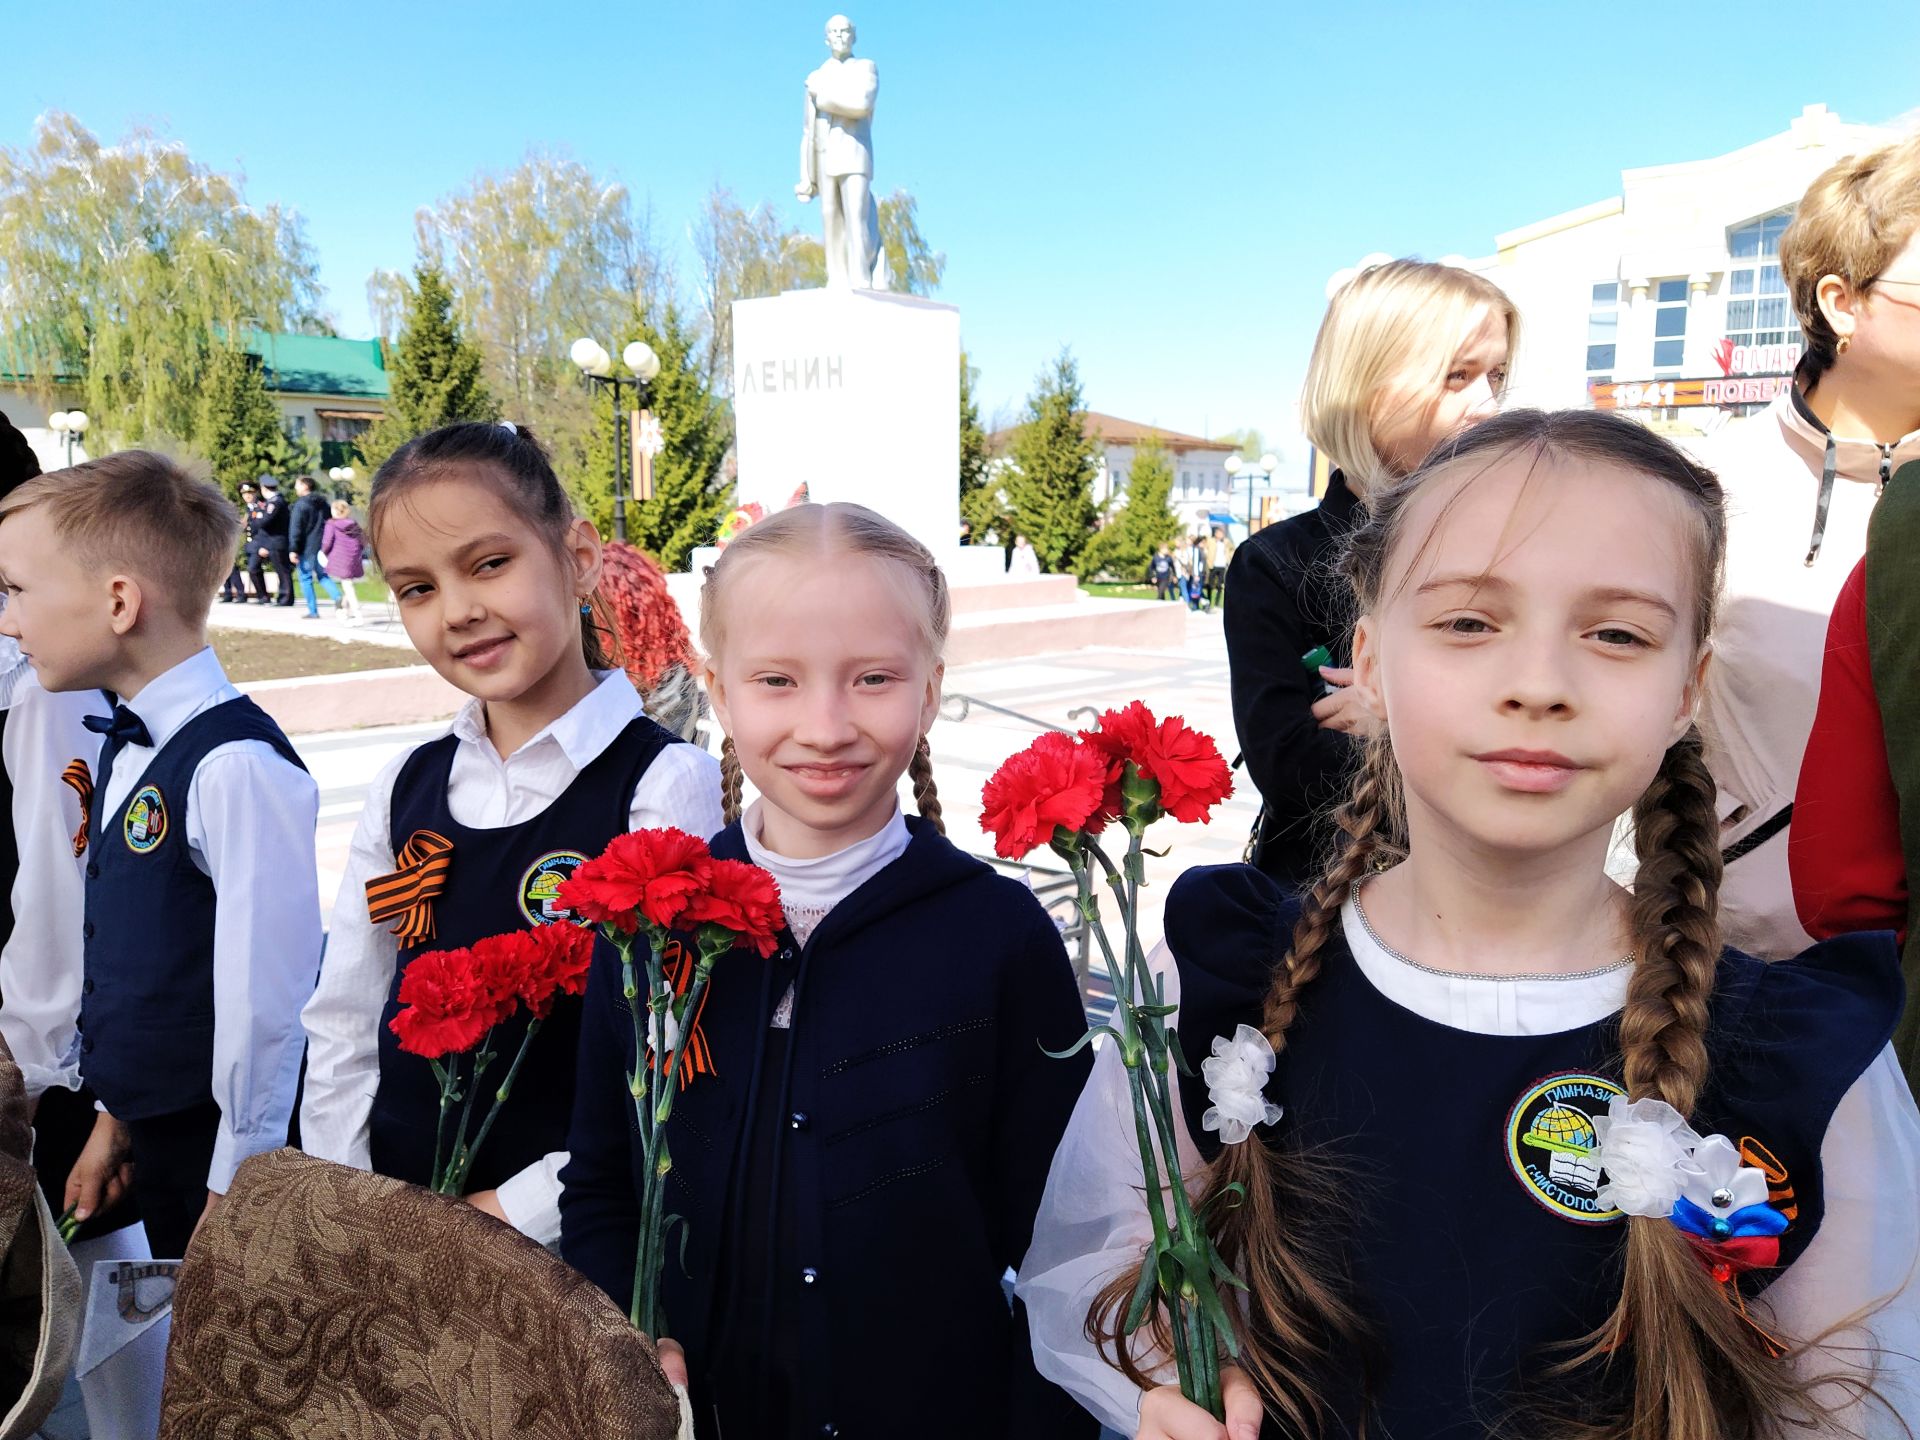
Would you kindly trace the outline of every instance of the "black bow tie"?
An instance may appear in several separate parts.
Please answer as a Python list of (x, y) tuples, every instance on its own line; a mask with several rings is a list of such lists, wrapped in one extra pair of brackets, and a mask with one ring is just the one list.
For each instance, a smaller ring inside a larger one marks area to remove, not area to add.
[(129, 743), (151, 748), (153, 743), (145, 721), (123, 704), (116, 704), (111, 717), (91, 716), (83, 717), (82, 724), (89, 730), (107, 737), (116, 748)]

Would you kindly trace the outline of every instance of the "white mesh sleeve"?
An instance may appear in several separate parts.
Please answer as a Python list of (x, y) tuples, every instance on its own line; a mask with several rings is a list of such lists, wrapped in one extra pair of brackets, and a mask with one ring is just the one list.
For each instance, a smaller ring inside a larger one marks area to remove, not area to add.
[(1892, 1050), (1888, 1047), (1851, 1088), (1836, 1109), (1822, 1147), (1825, 1211), (1820, 1230), (1803, 1255), (1765, 1291), (1760, 1303), (1783, 1335), (1798, 1340), (1825, 1338), (1801, 1357), (1800, 1365), (1808, 1375), (1869, 1371), (1880, 1399), (1843, 1410), (1836, 1432), (1884, 1440), (1910, 1436), (1903, 1420), (1920, 1419), (1920, 1157), (1920, 1112)]

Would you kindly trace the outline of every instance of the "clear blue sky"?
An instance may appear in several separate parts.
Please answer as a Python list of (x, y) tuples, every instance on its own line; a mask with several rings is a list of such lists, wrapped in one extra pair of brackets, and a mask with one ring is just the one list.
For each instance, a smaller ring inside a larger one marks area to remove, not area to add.
[[(1850, 0), (1841, 37), (1809, 2), (1680, 7), (1430, 0), (1181, 4), (870, 0), (849, 10), (883, 78), (876, 124), (877, 185), (916, 193), (924, 231), (950, 262), (940, 297), (959, 305), (986, 412), (1017, 406), (1036, 370), (1064, 343), (1077, 352), (1091, 407), (1184, 430), (1287, 429), (1329, 274), (1369, 252), (1487, 254), (1494, 233), (1618, 193), (1620, 169), (1718, 155), (1782, 130), (1807, 102), (1825, 102), (1849, 121), (1881, 122), (1920, 105), (1920, 6), (1909, 0)], [(364, 283), (372, 269), (411, 261), (413, 211), (537, 145), (562, 148), (631, 189), (691, 275), (686, 227), (715, 181), (811, 226), (818, 210), (793, 203), (801, 79), (818, 60), (829, 3), (527, 4), (343, 0), (323, 6), (204, 0), (168, 7), (100, 0), (80, 20), (57, 5), (8, 6), (0, 144), (26, 144), (37, 113), (63, 107), (105, 139), (143, 121), (182, 141), (200, 161), (246, 171), (249, 199), (284, 202), (303, 214), (342, 334), (368, 333)]]

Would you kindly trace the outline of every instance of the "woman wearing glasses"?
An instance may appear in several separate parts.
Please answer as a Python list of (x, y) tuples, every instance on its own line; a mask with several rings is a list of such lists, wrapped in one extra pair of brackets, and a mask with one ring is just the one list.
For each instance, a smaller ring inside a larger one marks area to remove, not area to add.
[(1788, 834), (1795, 788), (1815, 711), (1828, 620), (1843, 584), (1866, 550), (1868, 523), (1881, 490), (1903, 464), (1920, 458), (1920, 134), (1840, 162), (1814, 180), (1779, 244), (1779, 264), (1806, 342), (1792, 386), (1766, 409), (1702, 445), (1702, 456), (1725, 486), (1729, 516), (1726, 597), (1706, 684), (1701, 727), (1717, 788), (1728, 869), (1720, 898), (1726, 943), (1766, 958), (1787, 958), (1812, 943), (1796, 916), (1788, 875)]

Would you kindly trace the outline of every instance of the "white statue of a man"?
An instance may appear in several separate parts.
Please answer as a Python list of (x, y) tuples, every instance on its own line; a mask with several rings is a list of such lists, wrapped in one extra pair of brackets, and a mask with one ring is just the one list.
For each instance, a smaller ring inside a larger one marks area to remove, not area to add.
[(879, 82), (875, 62), (851, 56), (856, 36), (854, 24), (844, 15), (834, 15), (826, 24), (826, 42), (832, 55), (807, 78), (800, 181), (795, 194), (804, 202), (818, 194), (822, 204), (827, 281), (829, 287), (874, 289), (880, 252), (877, 205), (872, 192), (873, 171), (871, 122)]

